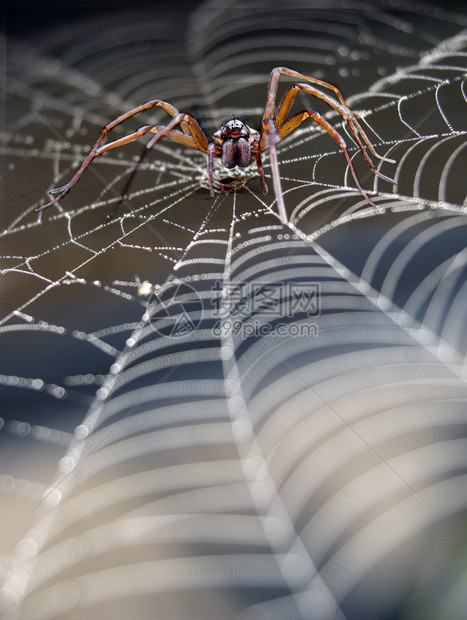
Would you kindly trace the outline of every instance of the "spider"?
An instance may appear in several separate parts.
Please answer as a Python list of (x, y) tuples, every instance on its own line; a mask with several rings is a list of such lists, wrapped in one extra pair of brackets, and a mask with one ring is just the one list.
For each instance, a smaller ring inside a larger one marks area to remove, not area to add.
[[(370, 169), (377, 175), (390, 182), (395, 182), (377, 170), (368, 155), (367, 150), (380, 159), (384, 159), (377, 154), (364, 131), (337, 88), (331, 84), (284, 67), (276, 67), (271, 71), (265, 108), (258, 132), (237, 118), (230, 120), (214, 133), (210, 142), (194, 117), (187, 113), (179, 112), (173, 105), (158, 99), (148, 101), (119, 116), (104, 126), (93, 147), (71, 179), (63, 186), (49, 191), (59, 196), (34, 210), (41, 211), (55, 204), (65, 196), (80, 178), (85, 170), (95, 158), (110, 150), (138, 139), (148, 133), (153, 134), (132, 172), (121, 195), (121, 200), (106, 218), (106, 222), (110, 220), (123, 200), (133, 177), (146, 154), (162, 137), (166, 136), (176, 142), (207, 154), (207, 166), (210, 194), (214, 198), (214, 183), (213, 178), (214, 158), (221, 158), (222, 165), (228, 169), (236, 167), (245, 168), (250, 166), (254, 155), (264, 194), (268, 191), (261, 158), (263, 152), (269, 148), (272, 177), (280, 219), (284, 225), (288, 222), (282, 194), (276, 150), (276, 144), (300, 126), (307, 118), (311, 118), (331, 135), (343, 151), (356, 185), (361, 194), (370, 204), (375, 206), (360, 185), (343, 138), (320, 113), (312, 110), (306, 110), (287, 118), (297, 93), (301, 91), (319, 98), (336, 111), (347, 124)], [(166, 125), (149, 124), (141, 127), (136, 131), (109, 143), (101, 144), (108, 131), (132, 117), (153, 107), (160, 107), (168, 113), (171, 119)], [(281, 75), (307, 81), (293, 84), (286, 92), (276, 110), (277, 91)], [(336, 98), (320, 90), (318, 86), (333, 92)]]

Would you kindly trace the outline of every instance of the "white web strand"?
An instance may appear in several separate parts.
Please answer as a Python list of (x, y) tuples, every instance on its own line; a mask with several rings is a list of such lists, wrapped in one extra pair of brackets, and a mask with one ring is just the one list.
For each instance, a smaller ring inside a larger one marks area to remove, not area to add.
[(227, 405), (232, 421), (232, 430), (246, 480), (251, 487), (251, 493), (267, 539), (288, 589), (295, 594), (301, 593), (300, 599), (309, 600), (309, 605), (297, 603), (297, 612), (289, 612), (291, 616), (307, 618), (312, 612), (317, 619), (327, 618), (331, 615), (336, 618), (343, 617), (329, 589), (319, 575), (304, 545), (294, 531), (294, 525), (283, 503), (275, 483), (269, 472), (268, 464), (255, 437), (251, 414), (248, 410), (248, 404), (243, 393), (241, 374), (237, 364), (235, 352), (236, 348), (230, 325), (233, 319), (230, 310), (232, 302), (228, 295), (231, 288), (232, 252), (237, 216), (235, 209), (236, 197), (234, 196), (232, 217), (224, 271), (222, 281), (223, 286), (221, 294), (222, 298), (220, 328), (223, 335), (221, 340), (220, 353), (224, 370), (224, 385)]

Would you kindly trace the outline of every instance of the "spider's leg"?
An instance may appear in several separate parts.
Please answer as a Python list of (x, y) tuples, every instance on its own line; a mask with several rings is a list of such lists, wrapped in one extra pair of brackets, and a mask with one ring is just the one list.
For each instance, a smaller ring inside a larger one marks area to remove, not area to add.
[[(285, 67), (276, 67), (271, 72), (268, 87), (268, 95), (263, 120), (274, 116), (276, 98), (279, 81), (281, 75), (302, 79), (330, 90), (334, 93), (342, 105), (350, 112), (348, 105), (338, 88), (332, 84), (314, 77), (306, 75)], [(377, 154), (372, 145), (365, 132), (351, 112), (356, 126), (372, 154), (381, 159), (394, 163), (394, 160), (383, 158)]]
[(213, 160), (216, 148), (215, 142), (209, 144), (207, 151), (207, 167), (209, 184), (210, 192), (211, 197), (214, 197), (213, 168), (214, 164), (213, 165)]
[[(194, 131), (194, 135), (189, 135), (180, 131), (172, 129), (168, 126), (153, 126), (150, 132), (156, 134), (145, 146), (138, 160), (133, 168), (121, 194), (119, 201), (110, 213), (105, 218), (104, 223), (108, 223), (112, 218), (125, 199), (130, 186), (133, 180), (135, 175), (146, 155), (149, 151), (160, 138), (165, 135), (174, 141), (197, 150), (204, 150), (204, 144), (200, 142), (202, 137), (206, 138), (202, 132), (201, 137)], [(172, 121), (169, 125), (172, 127), (179, 123), (181, 127), (190, 131), (193, 129), (193, 124), (189, 124), (186, 119)], [(195, 126), (201, 131), (201, 129), (195, 120), (189, 115), (183, 113), (179, 113), (179, 117), (187, 116), (190, 120), (194, 121)], [(209, 146), (206, 150), (209, 156)]]
[[(252, 152), (254, 153), (256, 160), (258, 170), (260, 175), (263, 191), (264, 195), (268, 193), (268, 189), (265, 178), (263, 165), (262, 165), (260, 145), (259, 144), (259, 140), (254, 140), (252, 147)], [(277, 137), (274, 138), (277, 140)]]
[[(175, 141), (184, 145), (198, 150), (208, 150), (208, 146), (204, 149), (206, 139), (200, 127), (194, 118), (185, 113), (178, 113), (167, 126), (151, 126), (149, 131), (155, 134), (145, 147), (133, 169), (127, 181), (120, 197), (119, 201), (110, 213), (105, 218), (104, 223), (108, 223), (112, 218), (125, 199), (126, 195), (135, 175), (146, 155), (149, 151), (160, 138), (165, 135)], [(194, 135), (190, 135), (173, 129), (178, 123), (184, 129), (190, 131)], [(104, 152), (115, 145), (115, 143), (101, 147), (100, 152)]]
[[(373, 172), (385, 180), (394, 183), (394, 180), (388, 177), (375, 168), (374, 164), (369, 157), (358, 131), (359, 125), (350, 109), (346, 106), (344, 106), (317, 89), (308, 85), (298, 83), (290, 87), (285, 94), (277, 110), (274, 120), (276, 127), (290, 127), (284, 131), (281, 139), (290, 133), (298, 125), (290, 124), (284, 122), (298, 92), (301, 91), (314, 96), (322, 100), (335, 110), (347, 123), (368, 165)], [(368, 140), (362, 129), (361, 135), (367, 142)]]
[(180, 126), (184, 133), (192, 138), (192, 142), (185, 142), (181, 139), (179, 140), (173, 136), (172, 138), (181, 143), (206, 153), (208, 150), (209, 143), (201, 127), (194, 117), (184, 112), (183, 118), (180, 122)]
[[(271, 119), (275, 117), (276, 101), (279, 82), (281, 74), (296, 78), (305, 80), (331, 90), (335, 93), (341, 103), (347, 107), (348, 107), (340, 92), (336, 87), (329, 83), (284, 67), (276, 67), (271, 72), (268, 85), (267, 99), (263, 116), (263, 121), (267, 119)], [(295, 93), (290, 95), (291, 99), (287, 106), (285, 101), (288, 94), (288, 92), (280, 105), (286, 106), (284, 113), (284, 119), (295, 97)]]
[(106, 216), (104, 220), (104, 225), (110, 222), (117, 211), (125, 200), (130, 187), (136, 173), (145, 157), (148, 152), (145, 146), (132, 170), (129, 176), (121, 193), (118, 201), (114, 207)]
[[(65, 196), (79, 179), (85, 170), (93, 160), (97, 156), (110, 149), (138, 138), (151, 129), (149, 129), (141, 134), (139, 130), (120, 140), (115, 141), (102, 147), (100, 145), (106, 134), (116, 126), (139, 113), (156, 107), (160, 107), (166, 111), (172, 118), (180, 114), (177, 108), (166, 102), (161, 100), (156, 99), (144, 103), (119, 116), (112, 121), (105, 125), (90, 152), (83, 161), (80, 167), (67, 184), (61, 187), (50, 191), (49, 193), (59, 193), (59, 196), (50, 202), (35, 209), (35, 211), (40, 211), (55, 204)], [(186, 114), (181, 128), (187, 130), (188, 134), (177, 132), (181, 136), (185, 136), (192, 139), (188, 145), (206, 153), (208, 142), (201, 128), (194, 118)], [(145, 127), (158, 127), (154, 125), (149, 125)], [(183, 138), (178, 141), (184, 143)]]
[(341, 135), (317, 112), (310, 110), (308, 110), (297, 114), (290, 119), (280, 127), (277, 128), (277, 132), (279, 139), (282, 139), (308, 118), (312, 118), (315, 122), (325, 129), (336, 141), (343, 151), (353, 178), (358, 189), (362, 195), (372, 206), (376, 206), (375, 204), (368, 196), (362, 188), (359, 182), (345, 143)]
[(280, 176), (278, 164), (276, 144), (279, 140), (276, 128), (271, 120), (266, 120), (261, 126), (261, 133), (266, 133), (271, 163), (271, 170), (274, 189), (277, 202), (278, 210), (282, 224), (286, 225), (288, 222), (283, 196)]
[[(113, 209), (105, 218), (104, 223), (108, 223), (113, 217), (124, 201), (133, 180), (141, 164), (149, 151), (152, 147), (147, 144), (144, 148), (138, 160), (134, 166), (127, 180), (120, 196), (120, 199)], [(199, 149), (199, 146), (193, 137), (179, 131), (173, 130), (168, 133), (166, 136), (177, 142), (195, 149)], [(120, 141), (114, 141), (120, 144), (111, 143), (100, 148), (98, 154), (100, 154), (116, 146), (121, 146)], [(150, 127), (149, 131), (157, 135), (160, 131), (165, 130), (165, 126), (158, 126), (154, 125)], [(122, 140), (126, 140), (126, 138), (122, 138)]]
[[(365, 143), (371, 153), (380, 159), (385, 159), (378, 155), (360, 124), (348, 106), (339, 90), (333, 85), (323, 81), (283, 67), (277, 67), (271, 73), (268, 88), (267, 100), (263, 120), (274, 119), (276, 127), (282, 126), (298, 92), (300, 90), (321, 99), (341, 115), (347, 124), (369, 166), (375, 174), (392, 183), (396, 182), (377, 170), (366, 152)], [(318, 89), (306, 84), (296, 83), (288, 89), (275, 112), (276, 101), (279, 79), (282, 74), (306, 80), (310, 82), (331, 90), (335, 93), (339, 101), (335, 100)], [(264, 148), (264, 139), (261, 146)], [(386, 158), (386, 161), (393, 161)]]
[[(346, 120), (351, 132), (371, 170), (377, 175), (389, 182), (395, 184), (395, 180), (385, 175), (376, 169), (368, 155), (364, 146), (360, 139), (359, 132), (364, 138), (368, 144), (370, 144), (363, 130), (356, 120), (353, 114), (350, 113), (347, 117), (342, 117)], [(374, 151), (373, 146), (370, 149), (373, 155), (377, 156), (379, 159), (395, 163), (393, 159), (386, 159), (380, 156)]]
[[(184, 145), (198, 150), (207, 151), (209, 156), (209, 146), (203, 132), (195, 119), (188, 114), (184, 113), (177, 113), (167, 125), (163, 126), (154, 125), (145, 127), (130, 135), (101, 147), (96, 151), (95, 156), (140, 137), (144, 133), (150, 132), (155, 134), (146, 145), (134, 167), (125, 185), (119, 200), (115, 207), (105, 218), (104, 223), (108, 223), (125, 199), (127, 193), (133, 179), (138, 169), (148, 152), (157, 142), (161, 137), (166, 136), (175, 141)], [(190, 131), (193, 135), (188, 134), (174, 129), (178, 123), (184, 129)], [(212, 175), (209, 182), (212, 189)], [(46, 205), (41, 208), (45, 208), (50, 205)]]
[[(189, 147), (199, 150), (208, 150), (207, 139), (195, 119), (190, 115), (183, 113), (178, 113), (167, 126), (152, 126), (150, 131), (155, 134), (145, 147), (133, 169), (127, 181), (120, 197), (119, 201), (110, 213), (105, 218), (104, 223), (108, 223), (112, 218), (125, 199), (127, 193), (135, 175), (146, 155), (149, 151), (160, 138), (165, 135), (175, 141)], [(186, 131), (190, 131), (192, 135), (187, 134), (173, 129), (178, 123)], [(109, 148), (101, 147), (103, 152)]]
[(94, 147), (75, 174), (65, 186), (51, 190), (49, 193), (60, 193), (57, 197), (48, 203), (38, 207), (34, 210), (37, 212), (41, 211), (55, 204), (65, 196), (79, 179), (89, 164), (98, 156), (107, 151), (120, 146), (137, 139), (151, 131), (157, 126), (151, 125), (147, 125), (128, 135), (120, 139), (107, 144), (101, 147)]
[[(154, 132), (155, 134), (147, 144), (146, 147), (149, 151), (158, 142), (161, 137), (166, 136), (177, 142), (201, 151), (207, 152), (209, 144), (205, 136), (200, 127), (193, 117), (186, 113), (179, 113), (170, 120), (165, 126), (158, 126)], [(180, 125), (184, 128), (189, 128), (195, 134), (189, 134), (174, 130), (177, 125)], [(201, 133), (197, 133), (198, 129)]]

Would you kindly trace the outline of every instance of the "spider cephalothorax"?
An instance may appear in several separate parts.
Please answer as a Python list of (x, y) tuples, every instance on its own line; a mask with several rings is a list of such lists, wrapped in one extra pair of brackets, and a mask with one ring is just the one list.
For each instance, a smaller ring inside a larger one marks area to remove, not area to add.
[[(207, 164), (210, 193), (214, 197), (213, 168), (214, 157), (220, 157), (222, 165), (228, 169), (249, 167), (254, 154), (265, 194), (267, 189), (261, 158), (261, 153), (269, 148), (272, 178), (281, 221), (288, 223), (282, 193), (276, 153), (276, 144), (297, 128), (305, 119), (310, 118), (326, 130), (336, 141), (343, 151), (355, 182), (361, 194), (370, 204), (374, 204), (360, 186), (343, 137), (316, 111), (306, 110), (288, 118), (291, 107), (297, 93), (301, 91), (321, 99), (337, 112), (347, 124), (366, 161), (374, 173), (388, 181), (394, 182), (375, 168), (367, 152), (367, 148), (373, 155), (378, 156), (361, 126), (347, 105), (339, 90), (331, 84), (284, 67), (276, 67), (270, 75), (265, 109), (258, 132), (238, 119), (230, 120), (213, 135), (213, 140), (209, 142), (200, 126), (192, 115), (180, 112), (171, 104), (157, 99), (149, 101), (119, 116), (104, 127), (92, 149), (68, 183), (62, 187), (52, 190), (51, 193), (59, 193), (58, 197), (35, 210), (40, 211), (58, 202), (79, 179), (84, 171), (94, 158), (110, 150), (137, 139), (148, 133), (154, 134), (134, 168), (122, 193), (122, 201), (125, 196), (134, 175), (146, 154), (162, 136), (166, 136), (174, 141), (207, 154)], [(112, 142), (100, 145), (107, 132), (134, 115), (157, 106), (164, 109), (172, 118), (166, 125), (145, 125), (134, 132)], [(294, 83), (286, 92), (276, 110), (276, 99), (280, 75), (302, 79), (310, 83)], [(320, 86), (334, 92), (335, 98), (309, 84)], [(110, 219), (119, 205), (121, 200), (106, 219)]]
[(213, 175), (213, 157), (220, 157), (222, 165), (227, 169), (231, 169), (236, 167), (245, 168), (251, 165), (252, 154), (255, 155), (258, 168), (260, 174), (264, 192), (268, 192), (260, 156), (260, 133), (247, 125), (240, 120), (236, 119), (232, 119), (222, 126), (213, 136), (213, 141), (208, 147), (208, 172), (211, 195), (214, 196)]
[(221, 148), (221, 162), (224, 167), (230, 169), (236, 166), (243, 168), (248, 167), (251, 163), (251, 157), (252, 143), (259, 138), (259, 134), (242, 122), (238, 120), (231, 120), (224, 125), (220, 130), (213, 135), (213, 139)]

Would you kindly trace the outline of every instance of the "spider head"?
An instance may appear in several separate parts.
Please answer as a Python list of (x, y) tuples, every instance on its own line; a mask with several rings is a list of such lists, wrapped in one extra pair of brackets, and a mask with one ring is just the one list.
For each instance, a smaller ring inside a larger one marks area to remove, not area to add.
[(239, 120), (234, 119), (227, 122), (214, 136), (214, 138), (221, 148), (221, 161), (223, 166), (229, 169), (238, 166), (242, 168), (248, 167), (251, 162), (251, 145), (250, 140), (252, 131), (246, 124)]
[(240, 120), (236, 119), (232, 119), (223, 126), (220, 131), (220, 137), (223, 139), (237, 139), (241, 137), (248, 138), (250, 134), (250, 130), (248, 126)]

